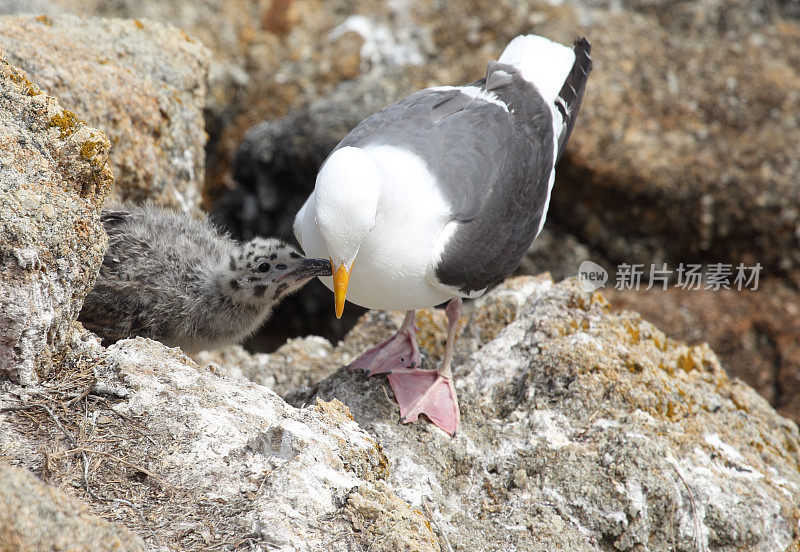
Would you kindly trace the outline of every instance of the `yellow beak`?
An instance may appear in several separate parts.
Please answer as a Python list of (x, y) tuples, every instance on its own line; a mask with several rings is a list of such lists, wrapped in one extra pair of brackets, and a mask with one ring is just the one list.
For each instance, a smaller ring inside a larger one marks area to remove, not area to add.
[(340, 319), (342, 315), (344, 307), (348, 286), (350, 274), (350, 270), (346, 268), (344, 263), (342, 263), (335, 272), (333, 276), (336, 318)]

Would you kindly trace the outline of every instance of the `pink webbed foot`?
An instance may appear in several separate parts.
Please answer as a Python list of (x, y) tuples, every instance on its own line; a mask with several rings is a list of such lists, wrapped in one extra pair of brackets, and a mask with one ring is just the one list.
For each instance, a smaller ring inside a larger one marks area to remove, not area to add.
[(444, 360), (437, 371), (419, 369), (421, 357), (416, 341), (416, 328), (414, 324), (414, 311), (407, 311), (405, 319), (397, 334), (369, 350), (349, 365), (351, 370), (364, 370), (369, 375), (386, 373), (400, 408), (401, 422), (406, 423), (417, 421), (420, 414), (424, 414), (434, 424), (452, 436), (457, 432), (460, 421), (460, 415), (455, 388), (452, 379), (451, 364), (457, 323), (461, 310), (461, 299), (457, 298), (450, 301), (446, 309), (448, 320), (448, 332)]
[(425, 414), (431, 422), (452, 436), (458, 429), (460, 418), (455, 388), (451, 377), (445, 376), (436, 371), (415, 370), (395, 371), (387, 376), (400, 408), (401, 422), (408, 423), (416, 421), (420, 414)]
[(349, 370), (362, 370), (369, 376), (379, 374), (390, 373), (396, 370), (413, 369), (420, 366), (422, 360), (420, 352), (416, 342), (416, 329), (413, 322), (413, 311), (410, 311), (401, 327), (395, 335), (371, 348), (360, 356), (349, 365)]

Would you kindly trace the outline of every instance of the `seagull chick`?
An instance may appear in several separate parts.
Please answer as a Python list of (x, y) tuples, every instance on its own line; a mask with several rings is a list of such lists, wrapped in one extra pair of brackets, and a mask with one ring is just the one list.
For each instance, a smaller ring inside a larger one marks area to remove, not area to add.
[[(387, 375), (400, 407), (401, 422), (415, 421), (421, 413), (452, 436), (458, 428), (460, 417), (450, 365), (462, 298), (476, 297), (514, 271), (544, 224), (554, 180), (556, 163), (563, 151), (578, 113), (591, 65), (589, 41), (579, 39), (572, 49), (535, 35), (519, 36), (509, 44), (497, 62), (489, 62), (485, 77), (468, 85), (425, 88), (365, 119), (340, 142), (319, 170), (314, 191), (296, 216), (294, 232), (307, 255), (331, 258), (334, 275), (321, 281), (334, 292), (336, 317), (342, 314), (345, 298), (366, 308), (408, 311), (398, 334), (372, 349), (351, 364), (351, 368)], [(444, 360), (437, 371), (420, 370), (420, 353), (415, 339), (414, 310), (446, 302), (449, 327)]]
[(332, 274), (329, 259), (306, 259), (288, 244), (273, 238), (257, 238), (242, 244), (221, 233), (205, 218), (195, 218), (160, 208), (127, 206), (122, 210), (107, 210), (100, 215), (108, 238), (108, 248), (94, 287), (86, 298), (78, 320), (108, 343), (138, 335), (157, 340), (168, 346), (178, 346), (188, 353), (213, 349), (240, 342), (254, 332), (269, 316), (272, 310), (284, 297), (300, 288), (313, 277)]

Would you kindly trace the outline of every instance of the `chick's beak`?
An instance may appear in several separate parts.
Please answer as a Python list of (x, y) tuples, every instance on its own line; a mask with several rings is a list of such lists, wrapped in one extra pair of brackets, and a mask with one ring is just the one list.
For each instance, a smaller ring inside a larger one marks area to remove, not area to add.
[(350, 274), (350, 271), (343, 262), (334, 273), (333, 277), (335, 305), (335, 312), (337, 319), (341, 318), (343, 312), (348, 286)]
[(276, 283), (285, 279), (294, 280), (298, 280), (320, 276), (330, 276), (332, 273), (331, 263), (329, 259), (315, 259), (301, 258), (300, 263), (293, 267), (290, 266), (291, 270), (277, 278)]

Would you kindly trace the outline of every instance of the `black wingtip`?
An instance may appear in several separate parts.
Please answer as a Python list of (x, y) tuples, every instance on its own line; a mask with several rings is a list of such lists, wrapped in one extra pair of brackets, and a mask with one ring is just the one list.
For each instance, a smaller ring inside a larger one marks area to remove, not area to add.
[(564, 127), (559, 139), (558, 157), (559, 159), (569, 138), (580, 108), (589, 74), (592, 68), (591, 49), (591, 44), (584, 36), (574, 41), (575, 62), (557, 98), (556, 103), (564, 118)]
[(582, 49), (588, 55), (591, 51), (591, 45), (586, 37), (582, 37), (574, 40), (574, 49), (577, 55), (579, 49)]

